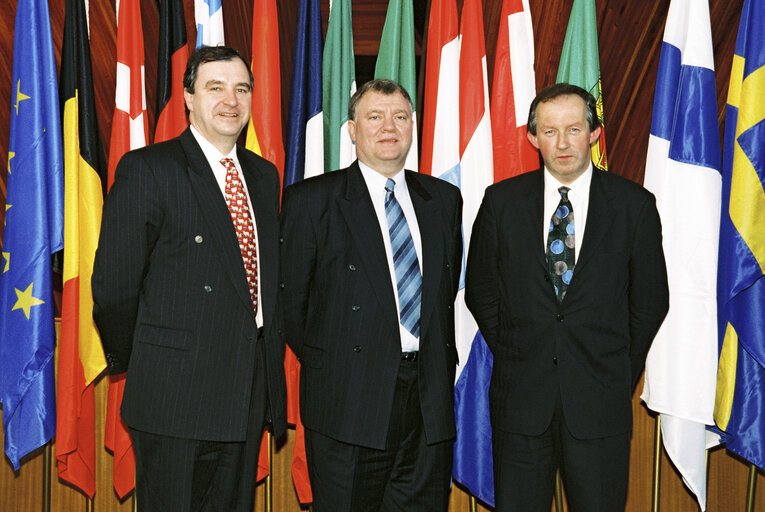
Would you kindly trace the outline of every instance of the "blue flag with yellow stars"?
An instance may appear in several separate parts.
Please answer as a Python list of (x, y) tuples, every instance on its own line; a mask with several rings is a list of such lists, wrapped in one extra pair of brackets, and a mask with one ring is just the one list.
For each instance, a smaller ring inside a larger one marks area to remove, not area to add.
[(19, 469), (21, 458), (49, 441), (56, 433), (54, 357), (55, 339), (51, 273), (51, 255), (63, 248), (63, 153), (55, 60), (47, 0), (18, 0), (15, 26), (7, 187), (0, 281), (0, 398), (5, 435), (5, 452), (15, 470)]

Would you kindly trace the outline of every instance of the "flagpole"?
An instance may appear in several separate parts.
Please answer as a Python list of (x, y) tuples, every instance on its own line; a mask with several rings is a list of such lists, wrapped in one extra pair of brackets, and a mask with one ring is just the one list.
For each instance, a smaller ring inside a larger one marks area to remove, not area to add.
[(473, 496), (471, 495), (469, 500), (469, 504), (470, 508), (469, 507), (470, 512), (477, 512), (477, 499)]
[(94, 510), (94, 505), (93, 500), (88, 497), (86, 499), (86, 512), (93, 512)]
[(652, 484), (652, 503), (651, 512), (659, 512), (659, 500), (660, 480), (661, 458), (661, 415), (657, 413), (655, 434), (654, 457), (653, 486)]
[(265, 484), (266, 485), (265, 504), (266, 512), (273, 512), (273, 481), (272, 477), (273, 469), (273, 441), (271, 433), (267, 432), (268, 453), (269, 453), (268, 461), (269, 469)]
[(560, 473), (560, 469), (556, 470), (555, 486), (554, 493), (556, 508), (556, 512), (563, 512), (563, 498), (562, 483)]
[(755, 503), (756, 478), (757, 474), (757, 468), (754, 464), (750, 464), (750, 467), (748, 483), (747, 495), (746, 512), (753, 512)]
[(43, 487), (43, 503), (42, 508), (43, 512), (50, 512), (51, 486), (52, 456), (52, 450), (50, 442), (44, 447)]

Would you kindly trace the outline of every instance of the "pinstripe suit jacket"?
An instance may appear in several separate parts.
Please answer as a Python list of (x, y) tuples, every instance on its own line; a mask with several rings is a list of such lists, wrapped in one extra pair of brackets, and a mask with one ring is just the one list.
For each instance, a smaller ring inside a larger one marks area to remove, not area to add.
[[(401, 352), (396, 303), (381, 231), (366, 185), (358, 165), (354, 163), (351, 167), (292, 185), (285, 192), (281, 221), (282, 308), (287, 341), (301, 360), (301, 418), (306, 427), (343, 442), (380, 449), (385, 446)], [(458, 285), (462, 252), (460, 227), (462, 201), (457, 188), (441, 180), (406, 170), (407, 184), (417, 218), (422, 241), (423, 277), (419, 370), (418, 383), (427, 443), (440, 442), (454, 437), (453, 387), (456, 359), (453, 307)]]
[(270, 413), (277, 438), (286, 427), (286, 398), (283, 360), (285, 347), (276, 315), (278, 264), (278, 175), (272, 164), (241, 147), (237, 151), (251, 199), (258, 232), (261, 298), (264, 326), (258, 331), (237, 239), (223, 195), (198, 143), (188, 129), (177, 138), (128, 153), (120, 161), (113, 186), (106, 200), (92, 283), (95, 320), (101, 335), (111, 374), (128, 371), (121, 413), (128, 426), (143, 431), (170, 436), (215, 441), (241, 441), (245, 440), (257, 344), (264, 343)]
[(495, 358), (489, 395), (493, 428), (526, 435), (539, 435), (549, 426), (559, 394), (568, 430), (578, 439), (591, 439), (629, 432), (632, 427), (631, 393), (642, 370), (649, 347), (668, 310), (669, 297), (660, 221), (653, 195), (634, 182), (596, 169), (591, 180), (586, 230), (565, 299), (559, 305), (547, 271), (543, 238), (544, 170), (538, 170), (488, 186), (473, 228), (466, 274), (466, 302)]

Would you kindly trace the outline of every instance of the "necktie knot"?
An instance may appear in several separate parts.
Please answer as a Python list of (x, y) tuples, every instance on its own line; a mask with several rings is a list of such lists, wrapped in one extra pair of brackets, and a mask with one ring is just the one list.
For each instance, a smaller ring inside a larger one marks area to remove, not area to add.
[(393, 194), (395, 187), (395, 182), (392, 178), (388, 178), (385, 185), (385, 189), (387, 193), (386, 195), (388, 195)]
[(562, 186), (558, 188), (558, 190), (563, 200), (568, 200), (568, 199), (567, 195), (570, 189), (568, 187)]

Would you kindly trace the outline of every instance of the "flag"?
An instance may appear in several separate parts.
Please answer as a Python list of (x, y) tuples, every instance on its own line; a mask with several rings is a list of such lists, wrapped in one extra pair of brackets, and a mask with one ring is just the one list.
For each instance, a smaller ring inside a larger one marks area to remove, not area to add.
[(154, 139), (155, 143), (164, 141), (179, 136), (188, 125), (185, 110), (185, 103), (183, 95), (183, 78), (189, 54), (184, 16), (183, 0), (163, 0), (160, 4), (160, 22), (158, 47), (157, 100), (157, 123)]
[(106, 367), (104, 355), (92, 316), (93, 302), (90, 283), (101, 218), (107, 176), (97, 123), (92, 77), (86, 10), (83, 0), (67, 0), (62, 51), (60, 93), (64, 147), (65, 183), (64, 285), (62, 301), (62, 330), (59, 350), (56, 454), (59, 477), (77, 487), (92, 499), (95, 492), (95, 421), (93, 381)]
[(412, 0), (390, 0), (381, 38), (374, 75), (374, 79), (390, 79), (402, 85), (409, 95), (412, 101), (413, 113), (413, 131), (414, 135), (405, 164), (405, 168), (416, 171), (418, 167), (417, 157), (418, 153), (417, 140), (417, 110), (416, 106), (417, 88), (415, 64), (414, 18)]
[(668, 12), (658, 71), (644, 183), (645, 187), (655, 194), (662, 223), (664, 253), (667, 265), (670, 290), (670, 309), (652, 345), (646, 361), (645, 381), (642, 398), (650, 409), (661, 414), (662, 437), (667, 453), (704, 511), (706, 503), (706, 425), (712, 425), (717, 365), (716, 285), (721, 187), (721, 163), (713, 52), (708, 0), (672, 0)]
[[(126, 152), (145, 146), (148, 140), (148, 124), (146, 107), (143, 33), (139, 0), (119, 0), (116, 7), (117, 21), (117, 50), (115, 104), (112, 122), (108, 172), (108, 188), (113, 183), (115, 170), (120, 159)], [(134, 488), (135, 478), (135, 460), (131, 440), (126, 426), (120, 416), (120, 408), (124, 391), (125, 376), (109, 376), (109, 381), (104, 444), (114, 455), (113, 472), (113, 484), (118, 497), (123, 498)]]
[(283, 175), (285, 154), (282, 136), (281, 107), (281, 83), (278, 22), (276, 0), (255, 0), (253, 8), (252, 51), (252, 71), (255, 81), (252, 97), (252, 113), (249, 121), (245, 147), (275, 164), (279, 173), (281, 183)]
[(2, 404), (5, 452), (15, 471), (19, 469), (21, 458), (49, 441), (55, 434), (56, 423), (54, 365), (55, 338), (50, 256), (63, 248), (63, 156), (55, 60), (47, 0), (20, 0), (17, 5), (15, 22), (7, 190), (0, 279), (0, 400)]
[(350, 98), (356, 90), (351, 9), (351, 0), (332, 0), (330, 8), (328, 25), (323, 54), (322, 81), (322, 98), (324, 129), (324, 171), (328, 172), (349, 166), (355, 159), (355, 147), (352, 143), (347, 129), (348, 115), (348, 105)]
[(567, 83), (578, 86), (590, 92), (596, 98), (598, 116), (603, 127), (599, 139), (591, 147), (592, 162), (597, 166), (607, 171), (605, 136), (605, 128), (603, 112), (603, 100), (598, 50), (597, 27), (595, 0), (574, 0), (564, 41), (556, 81), (558, 83)]
[(323, 162), (322, 86), (320, 78), (322, 74), (322, 30), (319, 4), (319, 0), (301, 0), (298, 13), (287, 129), (287, 147), (284, 177), (284, 187), (308, 177), (324, 173)]
[[(462, 276), (456, 304), (456, 341), (460, 363), (455, 384), (455, 417), (457, 428), (457, 437), (454, 447), (453, 478), (468, 488), (471, 494), (490, 505), (494, 504), (493, 468), (491, 453), (491, 430), (488, 403), (488, 390), (493, 359), (490, 351), (465, 303), (464, 292), (464, 272), (465, 258), (463, 254)], [(481, 0), (465, 0), (460, 27), (461, 47), (459, 61), (459, 145), (460, 157), (459, 184), (464, 202), (462, 227), (463, 235), (463, 252), (469, 247), (472, 227), (486, 187), (494, 181), (492, 139), (489, 103), (486, 54), (484, 44), (483, 17)]]
[[(322, 61), (322, 31), (319, 0), (301, 0), (298, 14), (287, 127), (287, 149), (284, 176), (284, 187), (288, 186), (307, 177), (323, 173), (323, 151), (322, 90), (320, 81)], [(308, 475), (303, 426), (299, 414), (299, 384), (300, 364), (288, 346), (285, 358), (285, 369), (287, 385), (287, 421), (296, 426), (295, 444), (293, 449), (292, 468), (293, 481), (300, 503), (312, 503), (312, 492)]]
[(728, 449), (765, 469), (765, 396), (762, 392), (765, 381), (765, 230), (762, 223), (765, 210), (765, 95), (765, 4), (761, 1), (744, 0), (731, 73), (725, 118), (725, 131), (723, 149), (723, 184), (718, 275), (718, 327), (721, 348), (715, 409), (715, 422), (725, 433), (723, 437)]
[(222, 8), (222, 0), (194, 0), (195, 14), (195, 18), (197, 29), (196, 48), (207, 46), (219, 46), (225, 44)]
[(459, 161), (460, 157), (459, 144), (459, 60), (460, 44), (456, 0), (432, 0), (427, 30), (426, 55), (425, 86), (423, 102), (423, 122), (421, 172), (445, 179), (459, 186)]
[(500, 23), (496, 46), (491, 103), (493, 144), (494, 178), (496, 182), (540, 167), (537, 149), (528, 141), (526, 127), (529, 109), (536, 93), (534, 66), (534, 45), (532, 24), (528, 0), (504, 0), (500, 17)]

